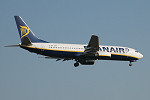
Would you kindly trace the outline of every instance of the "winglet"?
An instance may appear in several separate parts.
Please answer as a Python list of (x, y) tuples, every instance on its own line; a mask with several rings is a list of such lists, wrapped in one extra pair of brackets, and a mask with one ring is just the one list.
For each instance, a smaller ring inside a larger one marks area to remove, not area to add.
[(99, 50), (99, 40), (98, 36), (94, 35), (92, 35), (89, 43), (87, 47), (91, 47), (97, 50)]

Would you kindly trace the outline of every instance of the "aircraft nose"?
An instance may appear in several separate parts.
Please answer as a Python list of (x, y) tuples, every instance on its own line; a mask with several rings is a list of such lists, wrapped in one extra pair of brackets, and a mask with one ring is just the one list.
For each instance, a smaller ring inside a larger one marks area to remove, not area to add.
[(139, 57), (142, 58), (143, 58), (143, 56), (140, 52)]

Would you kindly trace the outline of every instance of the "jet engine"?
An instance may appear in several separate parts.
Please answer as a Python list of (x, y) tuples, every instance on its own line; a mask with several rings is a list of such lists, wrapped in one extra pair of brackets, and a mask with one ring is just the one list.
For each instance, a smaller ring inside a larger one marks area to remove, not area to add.
[(94, 64), (94, 60), (80, 60), (80, 62), (79, 60), (80, 64), (85, 65), (93, 65)]

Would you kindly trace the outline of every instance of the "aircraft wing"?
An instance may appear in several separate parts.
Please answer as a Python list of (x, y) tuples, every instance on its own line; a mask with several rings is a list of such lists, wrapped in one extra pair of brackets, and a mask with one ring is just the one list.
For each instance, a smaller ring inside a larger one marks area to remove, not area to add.
[(85, 50), (82, 55), (85, 56), (98, 56), (99, 46), (99, 40), (98, 36), (94, 35), (92, 35), (90, 40), (89, 43), (85, 49)]

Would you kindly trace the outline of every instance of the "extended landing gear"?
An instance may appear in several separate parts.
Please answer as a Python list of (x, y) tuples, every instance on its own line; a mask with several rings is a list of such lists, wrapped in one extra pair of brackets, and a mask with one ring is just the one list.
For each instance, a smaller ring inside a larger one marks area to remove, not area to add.
[(74, 62), (74, 67), (78, 67), (79, 65), (79, 63), (77, 61), (75, 64)]
[(132, 66), (133, 65), (132, 62), (131, 60), (129, 66)]

